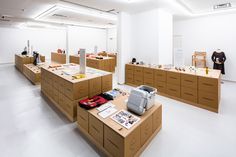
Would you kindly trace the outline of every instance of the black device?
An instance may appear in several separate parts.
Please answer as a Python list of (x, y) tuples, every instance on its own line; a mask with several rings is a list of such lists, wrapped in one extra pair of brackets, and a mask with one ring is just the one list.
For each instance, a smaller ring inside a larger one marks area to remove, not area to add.
[(34, 59), (33, 64), (36, 65), (38, 64), (39, 58), (39, 53), (38, 53), (34, 51), (33, 54)]

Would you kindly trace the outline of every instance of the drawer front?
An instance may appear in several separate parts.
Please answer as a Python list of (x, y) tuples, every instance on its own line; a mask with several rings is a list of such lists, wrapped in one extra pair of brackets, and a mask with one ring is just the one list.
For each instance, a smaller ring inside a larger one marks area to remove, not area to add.
[(63, 80), (64, 84), (64, 88), (63, 92), (66, 96), (72, 100), (74, 99), (74, 98), (73, 83), (70, 82), (65, 80), (64, 82)]
[(143, 84), (146, 85), (153, 87), (154, 87), (154, 83), (153, 79), (149, 79), (145, 78), (147, 79), (144, 78)]
[(153, 131), (152, 130), (152, 116), (149, 116), (141, 125), (141, 146), (145, 144), (145, 143), (149, 138), (150, 137), (151, 137)]
[(135, 66), (126, 64), (125, 66), (125, 70), (128, 71), (134, 71), (134, 67)]
[(193, 75), (183, 74), (181, 74), (181, 86), (191, 88), (197, 89), (198, 83), (198, 77)]
[(106, 91), (112, 90), (113, 86), (112, 88), (113, 83), (111, 82), (113, 81), (112, 78), (112, 74), (109, 75), (103, 76), (102, 77), (102, 92), (108, 92)]
[(180, 80), (181, 76), (180, 78), (180, 73), (172, 72), (167, 72), (167, 83), (170, 84), (176, 85), (180, 85), (181, 79)]
[(156, 70), (158, 69), (154, 70), (154, 77), (155, 81), (167, 82), (166, 81), (166, 71), (162, 70)]
[(89, 122), (88, 114), (87, 110), (84, 109), (79, 106), (77, 108), (77, 121), (78, 125), (84, 129), (84, 130), (88, 131), (88, 120)]
[(217, 94), (203, 91), (199, 91), (198, 96), (199, 94), (198, 99), (198, 103), (207, 107), (214, 108), (214, 109), (218, 109), (218, 103), (219, 105), (218, 96)]
[(155, 132), (162, 124), (162, 106), (161, 106), (153, 113), (152, 118), (152, 132)]
[(181, 97), (182, 99), (196, 103), (197, 103), (198, 99), (197, 101), (198, 98), (198, 94), (197, 96), (198, 90), (196, 89), (184, 87), (181, 87)]
[(74, 105), (76, 105), (72, 102), (74, 101), (72, 101), (68, 98), (65, 96), (64, 99), (64, 111), (69, 115), (72, 117), (76, 116), (75, 115)]
[(157, 92), (166, 93), (166, 82), (157, 82), (156, 80), (155, 84), (155, 88), (157, 88)]
[(90, 114), (89, 117), (89, 133), (97, 142), (103, 146), (103, 123), (96, 118), (94, 116)]
[(141, 131), (140, 126), (139, 126), (126, 137), (125, 142), (125, 156), (127, 157), (131, 157), (135, 156), (135, 155), (140, 148), (141, 146), (140, 135), (141, 137), (140, 129)]
[(134, 84), (140, 86), (138, 85), (143, 85), (143, 77), (138, 76), (134, 76)]
[(143, 67), (135, 66), (134, 71), (134, 75), (141, 76), (143, 76)]
[(180, 90), (180, 86), (177, 85), (167, 84), (166, 93), (171, 96), (178, 97), (180, 97), (180, 92), (181, 94)]
[(203, 77), (198, 77), (199, 90), (205, 91), (213, 93), (217, 93), (218, 91), (218, 79), (209, 78)]
[(134, 84), (134, 80), (132, 75), (132, 77), (127, 77), (126, 75), (125, 80), (126, 83)]
[(124, 156), (124, 140), (121, 136), (105, 125), (104, 126), (104, 147), (112, 156), (116, 157), (120, 157)]
[(102, 93), (102, 88), (101, 83), (102, 85), (101, 79), (102, 81), (101, 77), (97, 77), (99, 78), (96, 78), (89, 80), (89, 97), (93, 97), (94, 96)]
[(154, 70), (150, 68), (143, 68), (143, 74), (144, 78), (146, 78), (153, 79), (154, 77)]
[(88, 96), (89, 94), (89, 81), (87, 80), (85, 81), (79, 82), (75, 84), (74, 85), (74, 91), (75, 99), (80, 99)]

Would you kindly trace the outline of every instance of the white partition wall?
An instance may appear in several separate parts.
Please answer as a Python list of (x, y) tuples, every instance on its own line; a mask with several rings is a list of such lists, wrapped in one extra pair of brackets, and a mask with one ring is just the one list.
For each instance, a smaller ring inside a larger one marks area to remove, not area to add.
[(236, 14), (227, 14), (223, 15), (215, 15), (184, 20), (174, 21), (174, 35), (182, 36), (182, 47), (185, 60), (185, 65), (191, 65), (191, 57), (194, 51), (207, 51), (207, 65), (212, 69), (213, 63), (211, 60), (211, 56), (214, 51), (219, 48), (225, 52), (227, 59), (225, 63), (225, 68), (226, 74), (223, 79), (232, 81), (236, 81), (236, 75), (235, 71), (236, 67), (236, 43), (235, 45), (236, 37)]
[(86, 53), (93, 53), (94, 51), (94, 47), (97, 46), (97, 48), (98, 52), (102, 51), (106, 51), (106, 33), (107, 33), (106, 29), (95, 28), (81, 27), (73, 26), (69, 26), (68, 28), (69, 38), (69, 42), (68, 40), (69, 46), (69, 54), (75, 54), (77, 53), (79, 48), (83, 48), (86, 49)]
[(27, 47), (27, 40), (30, 40), (30, 43), (33, 47), (33, 49), (46, 56), (46, 59), (50, 58), (50, 55), (51, 51), (57, 50), (59, 48), (65, 48), (65, 36), (66, 38), (65, 30), (57, 29), (22, 29), (10, 27), (9, 28), (5, 27), (0, 27), (0, 64), (3, 63), (13, 63), (14, 61), (14, 54), (17, 53), (21, 53), (23, 50), (26, 45)]

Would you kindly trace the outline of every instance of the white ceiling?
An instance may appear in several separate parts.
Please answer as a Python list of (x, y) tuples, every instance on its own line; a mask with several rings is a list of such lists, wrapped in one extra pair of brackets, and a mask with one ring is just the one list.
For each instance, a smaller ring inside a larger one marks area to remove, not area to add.
[(236, 0), (177, 0), (181, 3), (187, 7), (191, 12), (195, 13), (199, 13), (210, 12), (214, 11), (213, 7), (215, 6), (213, 5), (225, 4), (223, 3), (228, 3), (230, 2), (232, 6), (232, 8), (235, 8), (236, 6)]
[[(110, 10), (115, 9), (115, 12), (126, 11), (131, 13), (135, 13), (156, 8), (164, 8), (172, 12), (176, 16), (186, 16), (188, 11), (187, 12), (186, 6), (193, 13), (207, 12), (212, 11), (213, 5), (227, 2), (231, 2), (234, 6), (236, 4), (236, 0), (176, 0), (0, 0), (0, 15), (6, 15), (12, 17), (12, 20), (15, 19), (14, 21), (20, 21), (20, 19), (34, 19), (38, 15), (59, 3), (63, 1), (68, 1), (76, 4), (83, 5), (105, 11), (109, 11)], [(98, 18), (91, 17), (83, 15), (73, 15), (70, 13), (63, 13), (70, 17), (66, 20), (77, 22), (78, 21), (100, 24), (105, 24), (112, 22), (108, 20), (102, 20)], [(63, 22), (65, 19), (58, 17), (46, 17), (50, 20), (58, 20)], [(13, 22), (0, 21), (0, 24), (12, 23)], [(182, 4), (178, 3), (181, 2)]]

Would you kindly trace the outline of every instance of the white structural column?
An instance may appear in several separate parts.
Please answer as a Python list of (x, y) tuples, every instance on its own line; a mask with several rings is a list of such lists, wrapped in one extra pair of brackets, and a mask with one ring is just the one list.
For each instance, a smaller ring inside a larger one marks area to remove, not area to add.
[(67, 26), (66, 29), (66, 51), (65, 49), (66, 53), (66, 62), (68, 65), (69, 61), (69, 26)]
[(158, 19), (157, 17), (158, 23), (158, 44), (158, 60), (159, 58), (158, 64), (173, 64), (173, 15), (170, 13), (161, 9), (159, 9), (158, 12)]
[(123, 84), (125, 80), (125, 64), (129, 62), (131, 59), (132, 58), (131, 53), (131, 18), (130, 14), (123, 12), (122, 11), (119, 15), (119, 19), (117, 32), (117, 40), (118, 58), (118, 69), (118, 83)]

